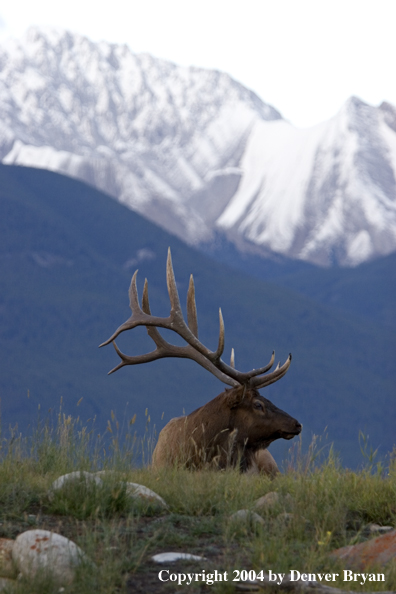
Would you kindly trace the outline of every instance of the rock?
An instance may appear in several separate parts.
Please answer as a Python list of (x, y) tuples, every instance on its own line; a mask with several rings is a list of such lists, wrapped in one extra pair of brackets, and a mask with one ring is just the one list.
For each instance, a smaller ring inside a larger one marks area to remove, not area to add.
[(186, 553), (172, 552), (165, 552), (167, 553), (162, 553), (152, 556), (152, 560), (157, 563), (168, 563), (180, 560), (184, 560), (205, 561), (207, 558), (199, 556)]
[(283, 507), (291, 508), (294, 504), (294, 500), (290, 494), (281, 495), (277, 492), (270, 492), (265, 495), (261, 497), (255, 502), (254, 506), (256, 510), (261, 512), (265, 511), (269, 511), (273, 509)]
[(354, 545), (343, 547), (332, 552), (331, 555), (339, 558), (346, 562), (346, 565), (354, 569), (363, 570), (373, 565), (383, 566), (391, 560), (396, 558), (396, 530), (392, 530), (391, 532), (365, 542)]
[(108, 478), (113, 478), (117, 479), (120, 477), (121, 473), (117, 471), (113, 470), (102, 470), (94, 473), (95, 476), (98, 477), (103, 478), (101, 477)]
[(8, 592), (12, 592), (12, 586), (16, 584), (16, 581), (11, 579), (0, 577), (0, 592), (4, 591), (6, 588)]
[(126, 484), (126, 491), (127, 495), (135, 499), (139, 499), (143, 501), (168, 510), (168, 506), (164, 499), (156, 493), (148, 488), (142, 485), (134, 483), (128, 482)]
[(107, 478), (110, 477), (117, 479), (120, 483), (126, 485), (126, 495), (136, 499), (137, 498), (141, 499), (147, 502), (153, 503), (161, 507), (168, 508), (168, 506), (164, 499), (156, 493), (143, 485), (135, 483), (129, 482), (125, 482), (125, 480), (120, 479), (121, 474), (119, 472), (110, 470), (103, 470), (95, 473), (95, 476)]
[(28, 514), (27, 519), (27, 520), (30, 525), (37, 524), (37, 516), (34, 514)]
[(265, 495), (261, 497), (255, 502), (254, 506), (257, 510), (264, 511), (271, 509), (280, 504), (280, 498), (279, 493), (275, 492), (270, 492)]
[(4, 538), (0, 538), (0, 576), (8, 578), (16, 577), (17, 571), (16, 573), (12, 558), (12, 550), (16, 541)]
[[(101, 486), (104, 484), (102, 478), (111, 477), (115, 477), (118, 481), (120, 472), (103, 470), (96, 473), (92, 473), (84, 471), (77, 471), (61, 476), (52, 483), (49, 493), (49, 497), (52, 498), (55, 491), (58, 491), (70, 484), (77, 483), (84, 483), (88, 486)], [(126, 495), (141, 502), (157, 508), (168, 509), (168, 505), (163, 498), (153, 491), (142, 485), (130, 482), (126, 482), (123, 480), (119, 480), (120, 484), (125, 485), (126, 489)]]
[(256, 526), (259, 525), (265, 525), (263, 518), (256, 513), (250, 510), (243, 509), (238, 511), (231, 515), (230, 519), (233, 521), (249, 523)]
[(368, 525), (368, 529), (370, 533), (381, 533), (383, 534), (389, 532), (393, 530), (393, 527), (389, 526), (383, 526), (373, 523)]
[(99, 486), (103, 485), (102, 479), (94, 474), (86, 471), (74, 471), (60, 477), (53, 482), (50, 488), (50, 493), (61, 489), (67, 485), (80, 482), (81, 483), (85, 482), (88, 485), (94, 485)]
[(66, 584), (72, 582), (77, 566), (86, 558), (82, 550), (73, 542), (59, 534), (44, 530), (35, 529), (27, 531), (19, 535), (15, 541), (12, 551), (12, 558), (22, 576), (30, 577), (34, 577), (39, 569), (50, 572), (57, 583)]

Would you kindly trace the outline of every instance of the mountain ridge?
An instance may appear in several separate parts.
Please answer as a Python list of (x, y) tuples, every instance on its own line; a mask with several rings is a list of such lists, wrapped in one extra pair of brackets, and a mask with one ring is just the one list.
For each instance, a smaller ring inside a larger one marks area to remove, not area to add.
[(134, 55), (126, 46), (92, 42), (82, 36), (59, 30), (31, 28), (22, 40), (16, 40), (0, 46), (0, 158), (4, 163), (40, 167), (66, 174), (91, 184), (143, 215), (189, 244), (207, 251), (220, 233), (241, 252), (252, 252), (264, 257), (270, 252), (324, 266), (352, 266), (396, 251), (396, 108), (387, 102), (375, 108), (356, 98), (350, 98), (336, 115), (328, 121), (306, 129), (299, 129), (286, 122), (276, 110), (224, 73), (196, 68), (181, 67), (145, 54)]

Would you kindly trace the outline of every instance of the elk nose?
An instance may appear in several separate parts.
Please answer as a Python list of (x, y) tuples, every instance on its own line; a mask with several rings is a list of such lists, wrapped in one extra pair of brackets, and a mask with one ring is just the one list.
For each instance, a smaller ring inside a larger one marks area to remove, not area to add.
[(302, 429), (302, 426), (297, 420), (295, 424), (296, 430), (296, 432), (297, 430), (299, 434), (300, 433)]

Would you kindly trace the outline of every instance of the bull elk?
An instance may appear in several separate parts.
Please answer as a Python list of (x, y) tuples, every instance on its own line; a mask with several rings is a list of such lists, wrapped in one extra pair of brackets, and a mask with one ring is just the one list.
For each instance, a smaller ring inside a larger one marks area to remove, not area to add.
[[(119, 327), (109, 339), (99, 346), (104, 346), (112, 342), (121, 362), (109, 374), (127, 365), (135, 365), (169, 357), (178, 357), (192, 359), (230, 387), (209, 402), (186, 416), (172, 419), (161, 431), (153, 455), (152, 466), (156, 468), (179, 464), (192, 468), (198, 468), (207, 463), (219, 469), (239, 464), (241, 471), (259, 471), (273, 475), (279, 470), (267, 448), (276, 438), (291, 439), (301, 432), (302, 424), (259, 394), (258, 390), (279, 380), (286, 374), (291, 362), (291, 354), (282, 366), (278, 365), (272, 372), (268, 373), (274, 362), (274, 351), (268, 365), (244, 373), (235, 369), (233, 349), (229, 366), (221, 358), (224, 348), (224, 323), (220, 308), (219, 312), (220, 328), (217, 350), (211, 351), (199, 341), (194, 282), (191, 274), (187, 297), (187, 324), (183, 318), (169, 248), (167, 263), (167, 283), (171, 309), (169, 317), (164, 318), (151, 315), (148, 294), (148, 284), (145, 280), (141, 307), (139, 303), (136, 283), (137, 271), (133, 275), (129, 291), (130, 307), (132, 311), (130, 318)], [(146, 326), (148, 334), (157, 346), (155, 350), (144, 355), (129, 356), (122, 353), (115, 342), (120, 333), (138, 326)], [(172, 330), (185, 340), (186, 346), (175, 346), (166, 341), (159, 332), (158, 328)]]

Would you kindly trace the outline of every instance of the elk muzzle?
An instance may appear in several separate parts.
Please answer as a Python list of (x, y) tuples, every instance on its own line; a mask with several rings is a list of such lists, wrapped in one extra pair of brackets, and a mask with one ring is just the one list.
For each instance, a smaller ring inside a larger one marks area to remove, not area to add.
[(283, 431), (278, 432), (280, 433), (279, 437), (284, 439), (289, 440), (296, 436), (300, 434), (302, 429), (302, 425), (296, 420), (292, 419), (293, 423), (290, 424), (292, 425), (290, 429), (291, 430)]

